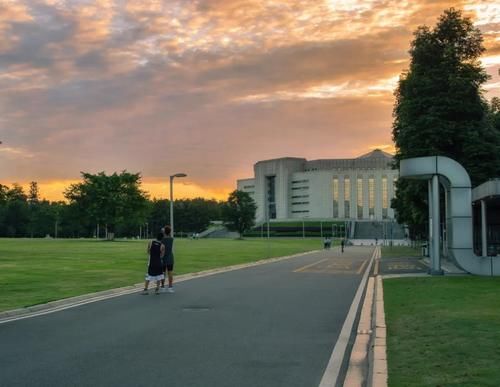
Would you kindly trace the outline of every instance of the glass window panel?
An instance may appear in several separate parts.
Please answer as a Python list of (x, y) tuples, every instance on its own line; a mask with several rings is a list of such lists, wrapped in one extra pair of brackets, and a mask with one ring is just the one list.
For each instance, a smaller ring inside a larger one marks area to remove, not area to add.
[(350, 177), (345, 175), (344, 180), (344, 209), (345, 217), (348, 218), (350, 217), (350, 204), (351, 186)]
[(363, 179), (358, 177), (357, 182), (357, 217), (362, 219), (363, 215)]
[(333, 179), (333, 188), (332, 186), (333, 192), (333, 218), (337, 218), (339, 212), (338, 208), (339, 202), (339, 180), (336, 176)]

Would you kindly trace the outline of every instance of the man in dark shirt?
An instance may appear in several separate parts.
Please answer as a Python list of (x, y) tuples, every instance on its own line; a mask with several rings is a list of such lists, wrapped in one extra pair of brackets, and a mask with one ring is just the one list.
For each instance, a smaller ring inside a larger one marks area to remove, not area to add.
[[(161, 242), (165, 246), (165, 251), (162, 260), (164, 275), (166, 272), (168, 279), (168, 293), (174, 293), (173, 284), (173, 269), (174, 265), (173, 246), (173, 238), (171, 235), (171, 227), (167, 225), (164, 227), (163, 232), (164, 236)], [(162, 284), (162, 291), (165, 287), (165, 279), (163, 279)]]

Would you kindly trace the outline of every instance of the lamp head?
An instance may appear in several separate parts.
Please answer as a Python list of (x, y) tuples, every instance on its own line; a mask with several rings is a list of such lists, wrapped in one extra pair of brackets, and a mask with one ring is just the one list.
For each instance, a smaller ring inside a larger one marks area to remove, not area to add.
[(184, 173), (178, 173), (171, 176), (172, 177), (176, 177), (180, 178), (181, 177), (185, 177), (188, 175)]

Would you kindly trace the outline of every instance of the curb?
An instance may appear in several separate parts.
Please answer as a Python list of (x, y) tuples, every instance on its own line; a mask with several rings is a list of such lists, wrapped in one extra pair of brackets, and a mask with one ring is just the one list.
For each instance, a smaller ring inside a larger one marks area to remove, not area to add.
[(368, 387), (386, 387), (388, 379), (387, 357), (386, 348), (386, 337), (387, 337), (384, 307), (383, 288), (383, 284), (381, 276), (377, 276), (375, 280), (375, 291), (374, 316), (375, 322), (374, 333), (370, 350), (370, 363)]
[(383, 293), (382, 277), (379, 273), (379, 263), (381, 256), (380, 249), (375, 259), (373, 277), (369, 278), (366, 290), (365, 299), (362, 308), (355, 341), (353, 346), (343, 387), (387, 387), (386, 333)]
[(367, 369), (367, 364), (370, 344), (373, 331), (372, 328), (372, 313), (374, 297), (375, 283), (373, 277), (369, 277), (368, 281), (365, 298), (361, 312), (356, 338), (352, 349), (347, 372), (343, 385), (346, 387), (363, 386), (366, 382), (368, 370)]
[[(76, 296), (27, 307), (0, 312), (0, 324), (22, 319), (48, 314), (83, 305), (137, 292), (143, 289), (143, 282), (133, 285)], [(204, 271), (180, 275), (175, 277), (176, 283), (218, 274), (271, 263), (289, 259), (308, 254), (316, 253), (323, 250), (314, 250), (286, 256), (263, 259), (253, 262), (206, 270)]]

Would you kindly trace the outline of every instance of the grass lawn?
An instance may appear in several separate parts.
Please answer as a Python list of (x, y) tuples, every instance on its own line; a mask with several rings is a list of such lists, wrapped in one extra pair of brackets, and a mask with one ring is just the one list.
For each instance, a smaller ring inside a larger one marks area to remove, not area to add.
[(384, 293), (387, 329), (389, 387), (434, 386), (454, 386), (459, 387), (500, 386), (500, 278), (481, 277), (413, 278), (384, 279)]
[[(59, 299), (112, 288), (130, 285), (143, 281), (147, 264), (146, 241), (116, 241), (112, 242), (89, 240), (12, 239), (0, 239), (0, 311), (33, 305)], [(222, 239), (204, 239), (198, 240), (176, 239), (174, 249), (176, 274), (195, 272), (213, 268), (254, 261), (265, 258), (283, 256), (322, 248), (322, 240), (316, 239), (255, 239), (238, 240)]]
[(414, 248), (409, 246), (383, 246), (381, 251), (382, 255), (382, 258), (388, 258), (409, 257), (422, 257), (422, 251), (421, 247)]

